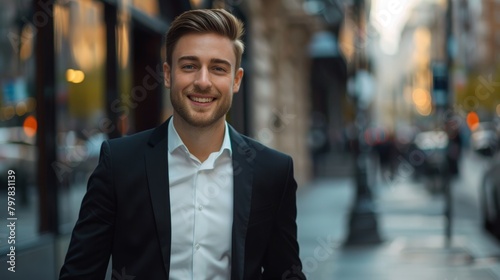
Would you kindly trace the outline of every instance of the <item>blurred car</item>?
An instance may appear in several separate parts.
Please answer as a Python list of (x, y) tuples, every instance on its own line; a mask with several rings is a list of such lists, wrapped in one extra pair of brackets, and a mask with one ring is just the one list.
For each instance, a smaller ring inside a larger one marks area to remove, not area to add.
[(500, 129), (496, 123), (492, 122), (482, 122), (477, 125), (474, 128), (471, 132), (470, 140), (471, 148), (476, 152), (481, 155), (486, 156), (493, 156), (499, 147)]
[[(7, 174), (8, 170), (14, 170), (16, 174), (16, 180), (15, 184), (16, 188), (16, 197), (20, 203), (25, 205), (29, 203), (29, 196), (30, 188), (36, 181), (36, 157), (37, 151), (34, 137), (28, 137), (24, 132), (23, 127), (0, 127), (0, 174)], [(7, 176), (2, 176), (3, 178), (2, 182), (6, 187), (7, 183)]]
[(497, 123), (491, 122), (480, 123), (471, 133), (471, 146), (474, 151), (479, 154), (486, 157), (491, 157), (491, 163), (482, 177), (480, 191), (480, 205), (484, 228), (494, 235), (495, 237), (500, 239), (500, 153), (498, 153), (498, 149), (500, 146), (500, 129)]
[(35, 166), (36, 149), (35, 144), (35, 138), (26, 136), (22, 127), (0, 127), (0, 171), (3, 175), (8, 170), (13, 168), (22, 170), (25, 177), (30, 180), (30, 183), (34, 182), (36, 174), (34, 166)]
[(415, 137), (414, 141), (414, 145), (417, 150), (421, 153), (423, 159), (422, 162), (417, 170), (423, 174), (420, 174), (428, 177), (442, 173), (442, 167), (446, 160), (446, 151), (448, 144), (448, 137), (446, 131), (436, 130), (434, 131), (426, 131), (418, 133)]
[(492, 122), (480, 122), (471, 132), (470, 142), (472, 150), (478, 154), (484, 157), (492, 158), (491, 162), (485, 173), (483, 175), (481, 181), (481, 185), (479, 189), (480, 193), (480, 204), (484, 228), (497, 238), (500, 238), (500, 158), (497, 152), (499, 145), (499, 130), (497, 125)]
[(485, 173), (482, 178), (480, 192), (480, 205), (484, 228), (493, 234), (495, 237), (500, 238), (500, 157), (498, 154), (493, 160), (490, 166)]

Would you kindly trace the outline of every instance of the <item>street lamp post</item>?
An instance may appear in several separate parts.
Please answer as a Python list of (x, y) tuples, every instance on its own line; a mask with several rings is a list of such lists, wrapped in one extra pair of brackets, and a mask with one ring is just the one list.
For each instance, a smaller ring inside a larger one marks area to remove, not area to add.
[(368, 179), (369, 148), (364, 141), (363, 137), (358, 136), (364, 132), (366, 120), (365, 113), (358, 106), (356, 116), (359, 127), (357, 135), (356, 146), (354, 153), (355, 173), (355, 183), (356, 191), (353, 204), (349, 216), (349, 230), (347, 239), (345, 245), (351, 245), (375, 244), (382, 241), (378, 228), (378, 222), (373, 195)]
[[(446, 74), (447, 76), (446, 101), (442, 109), (443, 111), (442, 115), (444, 122), (445, 130), (447, 130), (447, 121), (445, 117), (449, 108), (451, 93), (450, 79), (449, 78), (453, 61), (453, 54), (452, 54), (454, 46), (453, 35), (453, 20), (452, 15), (453, 11), (452, 0), (447, 0), (446, 19), (446, 39)], [(443, 170), (445, 197), (445, 205), (444, 214), (446, 220), (445, 223), (445, 234), (446, 246), (450, 248), (452, 241), (452, 219), (453, 215), (452, 198), (453, 200), (450, 179), (450, 171), (448, 162), (446, 159), (443, 165)], [(448, 145), (451, 144), (449, 140)]]
[[(379, 233), (377, 216), (371, 188), (368, 181), (368, 173), (369, 147), (362, 136), (367, 124), (367, 118), (365, 109), (361, 106), (359, 86), (355, 86), (356, 90), (354, 97), (356, 113), (356, 143), (354, 151), (355, 175), (355, 183), (356, 191), (354, 201), (349, 216), (349, 230), (345, 245), (357, 245), (376, 244), (382, 241)], [(355, 68), (355, 77), (360, 73), (358, 68), (361, 61), (366, 60), (361, 52), (362, 48), (360, 48), (363, 32), (356, 34), (356, 47)], [(354, 0), (354, 7), (355, 19), (361, 31), (362, 29), (362, 18), (364, 7), (364, 0)], [(360, 79), (354, 80), (358, 83)]]

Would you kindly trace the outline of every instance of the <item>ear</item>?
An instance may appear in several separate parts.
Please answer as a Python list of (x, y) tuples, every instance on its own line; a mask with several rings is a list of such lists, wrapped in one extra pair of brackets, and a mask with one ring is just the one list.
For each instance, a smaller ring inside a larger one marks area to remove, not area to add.
[(171, 69), (167, 62), (164, 62), (163, 66), (164, 76), (164, 81), (166, 89), (171, 87)]
[(236, 72), (234, 77), (233, 86), (233, 93), (237, 93), (239, 90), (244, 72), (243, 68), (239, 68)]

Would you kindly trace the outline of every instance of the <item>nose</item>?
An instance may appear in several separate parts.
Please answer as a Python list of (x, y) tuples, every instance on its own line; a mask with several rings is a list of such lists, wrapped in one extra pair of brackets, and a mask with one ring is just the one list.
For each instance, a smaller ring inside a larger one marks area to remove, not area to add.
[(207, 68), (203, 67), (198, 71), (194, 84), (199, 90), (204, 91), (210, 88), (212, 84), (211, 82), (210, 75), (210, 74)]

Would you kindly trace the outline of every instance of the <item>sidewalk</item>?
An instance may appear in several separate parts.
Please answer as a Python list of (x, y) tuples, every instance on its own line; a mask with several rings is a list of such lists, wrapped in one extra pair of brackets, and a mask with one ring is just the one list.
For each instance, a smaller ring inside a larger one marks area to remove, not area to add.
[(298, 236), (303, 264), (303, 269), (309, 279), (372, 280), (479, 280), (500, 279), (500, 244), (483, 231), (478, 218), (458, 198), (454, 200), (453, 238), (450, 247), (446, 248), (444, 234), (445, 221), (443, 215), (444, 199), (440, 196), (430, 196), (420, 184), (408, 181), (395, 183), (390, 186), (376, 186), (374, 194), (378, 212), (378, 227), (384, 242), (377, 245), (348, 247), (342, 245), (347, 236), (348, 216), (354, 193), (354, 183), (349, 177), (319, 179), (306, 186), (302, 186), (298, 192)]

